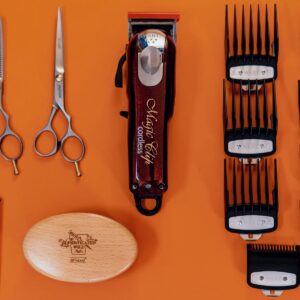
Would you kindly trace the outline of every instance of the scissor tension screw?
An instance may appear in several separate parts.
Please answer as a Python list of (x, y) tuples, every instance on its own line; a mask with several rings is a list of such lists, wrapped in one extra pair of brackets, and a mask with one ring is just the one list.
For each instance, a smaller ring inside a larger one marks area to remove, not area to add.
[(55, 77), (56, 81), (60, 82), (61, 80), (62, 82), (63, 76), (63, 74), (60, 74), (56, 75), (56, 79)]

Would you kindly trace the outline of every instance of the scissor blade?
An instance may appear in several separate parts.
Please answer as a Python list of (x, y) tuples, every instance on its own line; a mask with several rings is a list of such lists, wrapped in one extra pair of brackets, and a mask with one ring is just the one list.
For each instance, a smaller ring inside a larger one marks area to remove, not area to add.
[(2, 21), (2, 17), (0, 17), (0, 78), (1, 82), (3, 80), (4, 72), (4, 57), (3, 42), (3, 38)]
[(62, 21), (61, 10), (62, 9), (58, 8), (57, 23), (56, 42), (56, 51), (55, 66), (56, 72), (61, 73), (65, 72), (64, 71), (64, 67), (63, 48), (63, 40), (62, 25)]

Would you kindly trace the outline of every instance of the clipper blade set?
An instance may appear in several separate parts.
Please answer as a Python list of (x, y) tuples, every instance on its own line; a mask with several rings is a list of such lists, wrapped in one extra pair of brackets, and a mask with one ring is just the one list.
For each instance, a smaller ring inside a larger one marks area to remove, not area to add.
[[(225, 35), (226, 79), (223, 80), (223, 110), (224, 148), (225, 154), (231, 158), (224, 159), (225, 228), (230, 232), (238, 234), (246, 241), (256, 241), (265, 233), (270, 233), (276, 230), (278, 225), (278, 213), (279, 203), (278, 188), (277, 159), (268, 158), (276, 153), (277, 143), (277, 113), (276, 82), (278, 71), (277, 67), (279, 51), (279, 42), (277, 8), (275, 3), (273, 21), (273, 41), (271, 41), (268, 6), (265, 7), (264, 40), (262, 36), (261, 9), (258, 4), (256, 16), (256, 35), (254, 31), (254, 14), (251, 4), (249, 8), (249, 32), (247, 38), (246, 29), (246, 19), (245, 6), (242, 5), (241, 26), (238, 26), (238, 17), (236, 5), (234, 6), (232, 39), (230, 38), (228, 5), (225, 9)], [(299, 285), (300, 267), (300, 247), (295, 245), (280, 245), (258, 244), (247, 244), (247, 283), (254, 288), (261, 289), (266, 296), (280, 296), (284, 290), (295, 288)]]
[[(260, 6), (257, 10), (257, 22), (256, 45), (254, 45), (253, 20), (252, 5), (249, 10), (249, 40), (246, 44), (245, 6), (242, 7), (241, 41), (241, 45), (238, 42), (238, 30), (236, 6), (234, 6), (233, 55), (229, 55), (230, 49), (228, 6), (225, 10), (225, 43), (227, 82), (223, 79), (223, 115), (224, 137), (224, 150), (227, 155), (238, 159), (240, 163), (234, 161), (232, 174), (233, 180), (233, 210), (229, 204), (226, 159), (224, 172), (225, 180), (225, 219), (226, 229), (232, 232), (240, 233), (243, 238), (253, 240), (258, 239), (262, 233), (275, 230), (277, 226), (278, 194), (277, 171), (277, 164), (275, 160), (273, 204), (269, 203), (270, 196), (268, 192), (269, 181), (267, 161), (261, 162), (262, 158), (272, 155), (276, 152), (277, 143), (276, 139), (277, 133), (277, 104), (275, 82), (277, 75), (278, 50), (279, 46), (277, 12), (276, 5), (274, 5), (274, 40), (272, 44), (273, 55), (270, 54), (270, 40), (268, 10), (267, 5), (265, 12), (265, 49), (262, 53), (262, 43)], [(261, 78), (257, 68), (258, 61), (260, 62), (259, 70), (273, 60), (277, 63), (273, 65), (273, 72), (276, 76)], [(264, 165), (265, 177), (265, 201), (268, 212), (272, 214), (271, 219), (267, 218), (262, 204), (261, 182), (261, 165)], [(229, 214), (236, 209), (239, 213), (239, 221), (244, 220), (243, 225), (238, 226), (229, 223), (234, 220)], [(248, 204), (245, 204), (245, 173), (243, 164), (248, 165)], [(242, 206), (237, 205), (237, 177), (241, 177), (241, 200)], [(253, 174), (254, 168), (256, 173), (256, 202), (258, 206), (254, 205), (253, 188)], [(240, 68), (240, 78), (228, 75), (233, 73), (231, 68)], [(257, 222), (266, 222), (259, 230)], [(248, 207), (251, 207), (252, 215), (250, 218)], [(228, 96), (227, 87), (229, 85), (230, 96)], [(232, 67), (232, 61), (237, 63)], [(253, 54), (256, 47), (257, 53)], [(241, 48), (242, 53), (237, 52)], [(245, 224), (247, 219), (247, 227)]]

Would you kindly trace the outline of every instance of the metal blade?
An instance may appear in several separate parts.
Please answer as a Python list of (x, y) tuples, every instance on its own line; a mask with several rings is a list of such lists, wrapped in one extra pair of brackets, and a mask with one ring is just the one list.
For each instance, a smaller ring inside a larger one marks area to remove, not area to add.
[(63, 40), (62, 25), (62, 21), (61, 10), (62, 9), (58, 8), (57, 21), (56, 44), (55, 55), (55, 68), (56, 72), (60, 73), (64, 73), (64, 67), (63, 48)]
[(2, 21), (2, 17), (0, 17), (0, 80), (3, 81), (4, 71), (4, 57), (3, 40), (3, 34)]

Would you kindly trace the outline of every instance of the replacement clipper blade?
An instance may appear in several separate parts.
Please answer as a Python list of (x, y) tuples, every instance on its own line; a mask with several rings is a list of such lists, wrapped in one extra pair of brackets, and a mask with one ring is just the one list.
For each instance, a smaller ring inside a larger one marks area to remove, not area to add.
[(279, 296), (283, 290), (292, 289), (299, 285), (300, 263), (300, 245), (280, 245), (258, 244), (247, 244), (247, 281), (249, 285), (254, 288), (262, 289), (264, 294), (270, 296)]
[[(250, 163), (246, 165), (236, 159), (230, 159), (228, 165), (226, 158), (224, 161), (224, 182), (225, 204), (225, 226), (228, 231), (240, 234), (243, 239), (248, 240), (257, 240), (264, 233), (273, 231), (277, 228), (278, 202), (277, 164), (275, 159), (272, 167), (274, 168), (273, 176), (269, 176), (271, 164), (272, 160), (265, 159), (254, 165)], [(273, 181), (273, 190), (271, 183)]]
[(256, 41), (256, 46), (255, 44), (252, 7), (250, 5), (249, 22), (249, 33), (248, 38), (246, 37), (245, 10), (243, 4), (242, 11), (242, 21), (240, 42), (239, 43), (238, 30), (238, 23), (237, 19), (236, 6), (234, 6), (233, 35), (232, 50), (230, 45), (228, 8), (226, 4), (225, 19), (225, 45), (226, 67), (226, 76), (228, 80), (236, 80), (241, 81), (245, 85), (249, 79), (253, 83), (266, 81), (267, 82), (277, 78), (277, 65), (279, 49), (278, 24), (277, 16), (277, 9), (275, 3), (274, 8), (273, 42), (271, 44), (270, 38), (268, 6), (265, 7), (264, 44), (262, 40), (262, 29), (260, 17), (261, 14), (259, 5), (257, 10)]
[[(267, 93), (267, 85), (264, 81), (261, 92), (256, 81), (254, 93), (247, 89), (246, 94), (243, 90), (241, 84), (236, 84), (234, 79), (231, 83), (231, 104), (226, 95), (226, 83), (224, 79), (223, 84), (223, 112), (224, 134), (224, 147), (227, 155), (239, 158), (259, 158), (276, 153), (277, 117), (276, 92), (275, 87), (275, 80), (272, 81), (272, 98), (269, 104)], [(236, 88), (238, 88), (239, 93), (236, 94)], [(247, 85), (250, 87), (250, 80)], [(272, 107), (269, 113), (270, 106)]]

